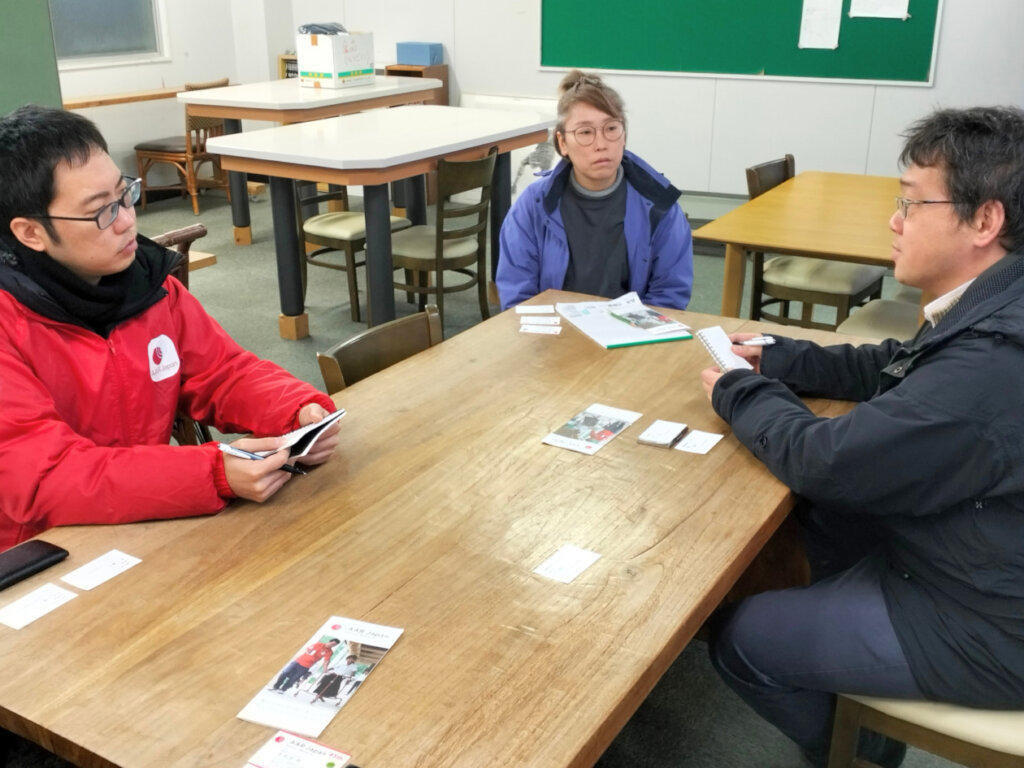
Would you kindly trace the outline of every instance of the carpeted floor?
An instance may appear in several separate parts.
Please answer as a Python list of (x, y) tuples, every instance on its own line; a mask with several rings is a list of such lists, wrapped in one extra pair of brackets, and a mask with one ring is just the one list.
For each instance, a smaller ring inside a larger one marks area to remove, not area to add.
[[(214, 193), (201, 198), (201, 216), (194, 217), (186, 201), (173, 199), (152, 204), (139, 215), (139, 231), (150, 236), (199, 221), (206, 225), (210, 234), (193, 247), (217, 255), (217, 265), (191, 273), (191, 289), (209, 311), (242, 345), (283, 366), (300, 378), (322, 386), (314, 353), (366, 327), (350, 320), (344, 272), (311, 267), (307, 302), (312, 336), (296, 342), (280, 339), (277, 328), (278, 304), (269, 201), (265, 196), (251, 204), (254, 243), (247, 247), (234, 246), (228, 204)], [(708, 661), (704, 643), (691, 642), (597, 764), (602, 768), (798, 768), (803, 763), (794, 745), (750, 712), (718, 679)], [(722, 260), (719, 256), (695, 256), (695, 288), (689, 309), (717, 314), (721, 301)], [(446, 306), (446, 337), (470, 327), (481, 319), (474, 291), (453, 294)], [(64, 768), (67, 764), (30, 743), (15, 739), (7, 763), (11, 768)], [(945, 768), (949, 763), (911, 749), (905, 768)], [(396, 296), (399, 315), (416, 311), (400, 296)]]

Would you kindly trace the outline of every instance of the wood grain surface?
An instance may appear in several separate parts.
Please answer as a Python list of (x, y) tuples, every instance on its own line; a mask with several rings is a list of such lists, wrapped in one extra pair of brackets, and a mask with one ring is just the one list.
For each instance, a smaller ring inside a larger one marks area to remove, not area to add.
[(808, 256), (891, 267), (891, 234), (888, 223), (896, 208), (895, 197), (900, 194), (898, 178), (890, 177), (811, 171), (805, 171), (694, 231), (694, 237), (727, 244), (722, 306), (722, 315), (735, 317), (739, 315), (744, 279), (744, 252), (751, 251)]
[[(6, 666), (0, 690), (0, 724), (84, 766), (241, 766), (273, 731), (234, 717), (330, 614), (405, 628), (404, 635), (320, 737), (362, 766), (587, 766), (594, 762), (777, 527), (792, 504), (791, 494), (732, 437), (703, 394), (697, 374), (710, 360), (696, 340), (606, 351), (567, 324), (559, 337), (519, 333), (519, 316), (510, 310), (336, 395), (349, 413), (342, 422), (342, 445), (329, 463), (289, 482), (268, 504), (236, 502), (218, 516), (175, 521), (53, 529), (42, 536), (72, 552), (67, 561), (4, 592), (3, 605), (114, 548), (142, 558), (141, 564), (16, 632), (0, 625), (0, 651)], [(592, 457), (546, 446), (541, 438), (594, 402), (643, 412), (643, 417)], [(635, 437), (656, 417), (728, 435), (706, 456), (639, 445)], [(567, 542), (596, 551), (602, 557), (569, 585), (533, 574), (533, 569)], [(766, 325), (685, 312), (669, 312), (696, 328), (720, 323), (729, 331)], [(848, 403), (810, 401), (816, 413), (833, 416), (850, 408)], [(536, 303), (587, 298), (548, 291)], [(831, 334), (793, 329), (793, 334), (824, 340)]]

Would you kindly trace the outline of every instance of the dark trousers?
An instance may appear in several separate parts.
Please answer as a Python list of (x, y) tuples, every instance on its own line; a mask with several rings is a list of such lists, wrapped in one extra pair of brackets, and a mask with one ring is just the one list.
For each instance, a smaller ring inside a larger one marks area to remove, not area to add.
[[(871, 520), (822, 521), (804, 509), (803, 516), (814, 583), (808, 587), (762, 593), (720, 610), (711, 625), (710, 660), (725, 682), (760, 715), (799, 745), (813, 765), (826, 766), (837, 692), (905, 698), (924, 698), (912, 675), (890, 621), (879, 582), (877, 561), (865, 555), (874, 549)], [(902, 757), (902, 747), (877, 738), (866, 747), (870, 755), (896, 766)]]
[(309, 669), (299, 664), (294, 660), (286, 666), (277, 679), (273, 687), (274, 690), (287, 690), (309, 672)]

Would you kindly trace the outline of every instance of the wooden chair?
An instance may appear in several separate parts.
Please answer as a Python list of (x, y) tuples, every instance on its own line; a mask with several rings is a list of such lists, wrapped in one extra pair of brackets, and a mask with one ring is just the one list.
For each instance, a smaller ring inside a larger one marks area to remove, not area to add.
[[(482, 159), (470, 161), (455, 161), (439, 160), (437, 173), (438, 195), (435, 224), (415, 226), (394, 234), (392, 238), (392, 257), (394, 268), (405, 270), (405, 282), (396, 282), (395, 287), (410, 294), (418, 294), (420, 308), (425, 307), (427, 295), (434, 295), (443, 325), (444, 294), (477, 287), (482, 319), (490, 317), (487, 292), (486, 235), (493, 173), (498, 150), (492, 147), (488, 155)], [(450, 201), (450, 196), (479, 189), (479, 197), (472, 203)], [(445, 285), (446, 272), (456, 272), (469, 278), (453, 285)]]
[(980, 710), (943, 703), (879, 698), (839, 694), (838, 698), (828, 768), (878, 768), (874, 763), (855, 755), (861, 726), (970, 768), (1019, 768), (1024, 765), (1024, 711), (998, 711)]
[(444, 336), (438, 308), (431, 304), (422, 312), (372, 327), (332, 347), (323, 353), (316, 353), (327, 393), (333, 394), (398, 362), (441, 342)]
[[(179, 190), (190, 195), (194, 214), (199, 215), (198, 195), (200, 188), (224, 188), (230, 197), (227, 174), (221, 167), (219, 156), (208, 152), (206, 146), (209, 137), (224, 135), (224, 123), (223, 118), (190, 117), (186, 110), (184, 135), (174, 136), (138, 143), (135, 148), (139, 176), (142, 181), (140, 202), (144, 210), (147, 203), (147, 192), (162, 190)], [(147, 175), (152, 166), (160, 163), (173, 165), (180, 179), (177, 183), (157, 186), (147, 185)], [(184, 90), (197, 90), (228, 85), (228, 77), (219, 80), (201, 83), (185, 83)], [(199, 166), (211, 162), (213, 169), (213, 177), (202, 177), (198, 175)]]
[(921, 322), (921, 290), (903, 286), (889, 299), (872, 299), (854, 312), (836, 328), (838, 332), (880, 340), (894, 338), (903, 341), (911, 338), (916, 334)]
[[(780, 256), (766, 257), (765, 253), (754, 253), (751, 301), (751, 320), (764, 319), (782, 324), (829, 330), (833, 330), (849, 316), (851, 307), (880, 297), (885, 268), (808, 257)], [(746, 168), (748, 190), (751, 200), (795, 175), (794, 156), (788, 153), (782, 158)], [(812, 318), (815, 305), (831, 306), (836, 308), (836, 323), (815, 322)], [(790, 301), (801, 301), (802, 310), (800, 319), (789, 318)], [(765, 311), (765, 306), (779, 303), (779, 312), (774, 314)]]
[[(356, 268), (365, 265), (364, 261), (357, 262), (355, 254), (365, 250), (366, 226), (364, 213), (349, 211), (347, 188), (342, 187), (323, 193), (318, 192), (306, 196), (296, 195), (297, 215), (304, 241), (321, 247), (307, 252), (302, 265), (303, 286), (306, 286), (308, 264), (346, 272), (352, 320), (357, 322), (361, 319)], [(390, 220), (392, 233), (412, 226), (407, 218), (392, 216)], [(335, 251), (345, 254), (343, 262), (332, 261), (322, 258), (328, 253)], [(319, 213), (320, 203), (332, 203), (335, 210)], [(316, 211), (312, 215), (306, 216), (309, 211)], [(303, 185), (295, 185), (301, 190)]]
[[(201, 224), (196, 224), (164, 233), (150, 238), (157, 244), (177, 251), (182, 257), (171, 273), (188, 289), (189, 251), (193, 242), (207, 234), (207, 228)], [(172, 429), (172, 436), (179, 445), (199, 445), (212, 440), (209, 428), (197, 421), (180, 413), (176, 416)]]

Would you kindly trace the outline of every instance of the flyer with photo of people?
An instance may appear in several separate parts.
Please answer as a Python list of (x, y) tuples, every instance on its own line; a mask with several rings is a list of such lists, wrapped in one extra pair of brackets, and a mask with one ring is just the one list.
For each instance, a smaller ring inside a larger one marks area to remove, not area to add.
[(403, 629), (333, 616), (326, 621), (247, 705), (237, 716), (242, 719), (311, 737), (319, 736), (335, 715), (354, 694), (402, 633)]

